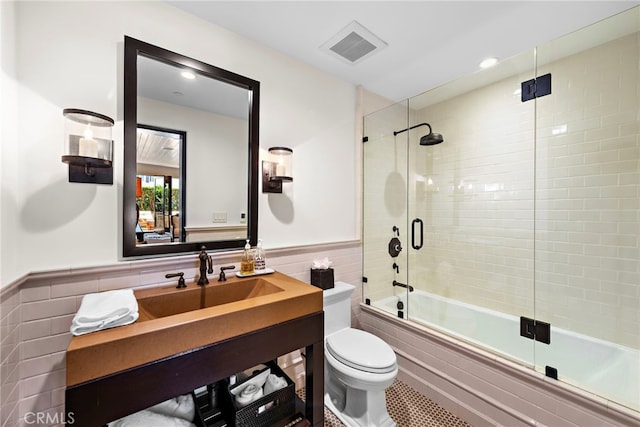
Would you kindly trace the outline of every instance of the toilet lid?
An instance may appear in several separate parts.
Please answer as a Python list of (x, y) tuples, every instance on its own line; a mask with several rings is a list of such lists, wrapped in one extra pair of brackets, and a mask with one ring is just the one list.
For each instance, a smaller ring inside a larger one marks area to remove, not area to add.
[(386, 373), (392, 371), (396, 366), (396, 356), (394, 352), (388, 344), (376, 336), (361, 330), (348, 328), (329, 335), (326, 340), (327, 349), (333, 357), (348, 366), (362, 371), (374, 373)]

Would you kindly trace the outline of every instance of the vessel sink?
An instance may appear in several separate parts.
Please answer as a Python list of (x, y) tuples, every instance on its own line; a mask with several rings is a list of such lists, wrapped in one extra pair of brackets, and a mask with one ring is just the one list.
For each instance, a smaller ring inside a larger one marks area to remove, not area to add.
[(234, 276), (223, 282), (212, 280), (207, 285), (199, 286), (195, 283), (187, 283), (187, 288), (177, 289), (174, 285), (140, 289), (133, 291), (138, 302), (139, 319), (133, 324), (73, 337), (67, 349), (66, 359), (67, 386), (78, 384), (136, 367), (262, 329), (284, 322), (323, 311), (323, 290), (281, 273), (275, 272), (267, 275), (242, 278)]
[(285, 292), (282, 288), (268, 281), (258, 277), (254, 277), (232, 282), (224, 282), (215, 286), (206, 285), (184, 289), (176, 289), (173, 285), (170, 289), (164, 288), (155, 288), (136, 292), (140, 316), (138, 321), (145, 321), (229, 303), (248, 300), (278, 292)]

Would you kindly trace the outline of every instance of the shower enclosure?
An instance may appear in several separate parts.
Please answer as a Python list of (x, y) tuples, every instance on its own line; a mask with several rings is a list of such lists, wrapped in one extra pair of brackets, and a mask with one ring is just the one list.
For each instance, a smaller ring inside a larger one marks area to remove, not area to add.
[(635, 8), (499, 63), (496, 67), (476, 73), (364, 117), (363, 177), (363, 295), (367, 304), (452, 336), (637, 411), (640, 407), (640, 7)]

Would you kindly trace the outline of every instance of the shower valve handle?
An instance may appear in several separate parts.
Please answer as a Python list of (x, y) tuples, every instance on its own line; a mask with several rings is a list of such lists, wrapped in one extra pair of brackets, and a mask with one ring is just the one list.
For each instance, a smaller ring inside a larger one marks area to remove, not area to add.
[(399, 239), (395, 237), (390, 240), (388, 247), (388, 251), (390, 256), (394, 258), (398, 256), (402, 249), (401, 243)]

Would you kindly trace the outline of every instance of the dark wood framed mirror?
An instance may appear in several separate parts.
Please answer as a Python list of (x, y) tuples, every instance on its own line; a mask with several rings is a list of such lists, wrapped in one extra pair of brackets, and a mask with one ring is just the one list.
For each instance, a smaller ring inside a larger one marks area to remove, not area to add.
[(199, 251), (202, 246), (215, 251), (241, 249), (248, 238), (254, 246), (257, 242), (258, 216), (259, 114), (260, 82), (130, 37), (125, 36), (124, 65), (123, 257), (147, 256)]

